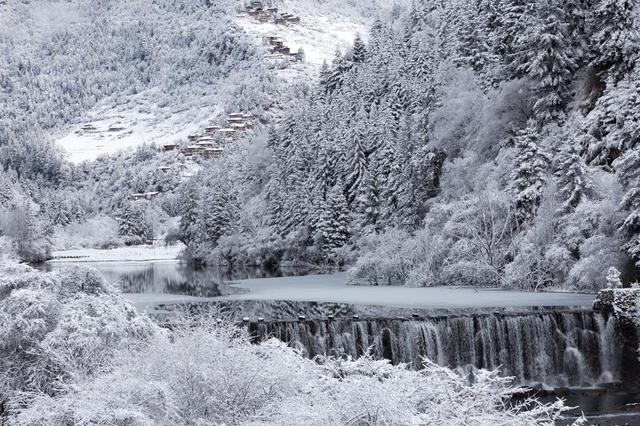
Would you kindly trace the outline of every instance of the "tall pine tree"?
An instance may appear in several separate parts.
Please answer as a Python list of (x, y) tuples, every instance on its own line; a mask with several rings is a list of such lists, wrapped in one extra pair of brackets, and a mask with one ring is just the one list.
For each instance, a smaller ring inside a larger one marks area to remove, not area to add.
[(539, 206), (549, 170), (550, 161), (547, 155), (539, 145), (539, 134), (534, 123), (530, 121), (527, 127), (519, 133), (515, 140), (515, 146), (516, 154), (514, 160), (514, 166), (512, 174), (512, 190), (515, 196), (515, 205), (517, 212), (518, 218), (521, 223), (530, 222), (534, 217), (538, 206)]

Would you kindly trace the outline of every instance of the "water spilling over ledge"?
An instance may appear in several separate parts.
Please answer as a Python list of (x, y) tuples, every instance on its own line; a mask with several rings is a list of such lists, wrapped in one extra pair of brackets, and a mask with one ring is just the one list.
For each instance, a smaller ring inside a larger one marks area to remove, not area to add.
[(324, 354), (345, 355), (359, 357), (369, 350), (375, 358), (388, 359), (395, 363), (405, 363), (418, 369), (424, 356), (440, 365), (452, 367), (462, 372), (477, 368), (498, 369), (506, 376), (514, 376), (518, 384), (541, 384), (547, 387), (587, 387), (624, 381), (638, 371), (638, 363), (635, 351), (635, 338), (622, 330), (615, 318), (588, 310), (556, 309), (533, 309), (535, 310), (436, 314), (432, 316), (417, 314), (401, 317), (360, 318), (358, 314), (312, 319), (302, 317), (296, 320), (256, 320), (248, 322), (248, 328), (257, 341), (274, 337), (299, 348), (309, 357)]

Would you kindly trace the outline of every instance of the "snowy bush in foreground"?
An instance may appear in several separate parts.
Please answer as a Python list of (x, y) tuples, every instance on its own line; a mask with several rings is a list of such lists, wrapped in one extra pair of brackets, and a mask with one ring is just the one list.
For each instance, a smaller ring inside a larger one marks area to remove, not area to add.
[(216, 321), (213, 315), (202, 320), (183, 321), (181, 326), (170, 334), (158, 334), (138, 349), (119, 353), (111, 370), (95, 378), (85, 378), (64, 389), (65, 393), (58, 396), (39, 395), (31, 406), (17, 414), (12, 420), (17, 425), (101, 424), (152, 425), (258, 424), (269, 425), (355, 425), (429, 424), (448, 425), (470, 424), (479, 425), (551, 425), (564, 411), (563, 404), (541, 405), (530, 399), (523, 405), (510, 406), (508, 401), (514, 390), (509, 387), (507, 379), (499, 378), (496, 373), (480, 372), (471, 385), (450, 370), (427, 363), (422, 371), (412, 371), (367, 357), (356, 360), (326, 357), (310, 360), (275, 339), (258, 345), (250, 343), (248, 336), (231, 325)]
[(134, 309), (117, 291), (102, 280), (94, 269), (79, 267), (48, 274), (37, 272), (25, 265), (0, 266), (0, 416), (3, 404), (17, 409), (27, 402), (24, 393), (54, 394), (59, 391), (60, 386), (97, 373), (107, 364), (113, 353), (155, 333), (158, 328), (145, 317), (139, 316)]

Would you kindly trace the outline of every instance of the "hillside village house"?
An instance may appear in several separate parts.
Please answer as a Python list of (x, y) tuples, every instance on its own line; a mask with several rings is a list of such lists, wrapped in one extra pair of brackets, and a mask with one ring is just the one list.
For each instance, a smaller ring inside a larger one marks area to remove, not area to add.
[(254, 117), (251, 113), (237, 112), (232, 112), (227, 115), (226, 121), (227, 123), (226, 128), (219, 125), (209, 125), (205, 127), (203, 133), (195, 133), (188, 136), (188, 141), (192, 144), (181, 149), (178, 144), (167, 144), (162, 147), (164, 151), (180, 150), (182, 154), (188, 157), (198, 155), (208, 159), (217, 157), (223, 154), (224, 150), (216, 145), (216, 135), (226, 139), (231, 139), (236, 135), (240, 133), (253, 128), (253, 123)]
[(198, 154), (200, 150), (204, 149), (196, 145), (191, 145), (186, 147), (181, 150), (182, 154), (188, 157), (191, 156)]
[(96, 126), (92, 124), (85, 124), (81, 126), (79, 131), (77, 132), (95, 132), (98, 130)]
[(179, 145), (175, 143), (170, 143), (172, 144), (167, 144), (163, 145), (163, 151), (167, 152), (172, 151), (179, 149)]
[(235, 129), (231, 128), (223, 128), (218, 131), (219, 134), (226, 137), (232, 137), (235, 135), (236, 131)]
[(116, 123), (111, 124), (108, 129), (109, 132), (115, 132), (119, 131), (126, 130), (126, 127), (122, 124), (120, 122), (116, 122)]
[(215, 144), (212, 140), (210, 141), (204, 140), (206, 141), (200, 141), (195, 145), (202, 148), (210, 148), (215, 146)]
[(278, 53), (285, 56), (289, 56), (291, 52), (289, 47), (283, 46), (276, 46), (272, 48), (272, 53)]
[(210, 159), (219, 157), (223, 155), (224, 153), (224, 149), (220, 147), (213, 147), (211, 148), (206, 148), (202, 153), (203, 157), (206, 159)]
[(293, 14), (288, 13), (284, 13), (280, 15), (280, 18), (286, 22), (291, 23), (299, 23), (300, 21), (300, 17), (292, 15)]
[(264, 37), (263, 38), (263, 44), (267, 45), (276, 46), (283, 46), (284, 44), (284, 39), (278, 36), (266, 36)]

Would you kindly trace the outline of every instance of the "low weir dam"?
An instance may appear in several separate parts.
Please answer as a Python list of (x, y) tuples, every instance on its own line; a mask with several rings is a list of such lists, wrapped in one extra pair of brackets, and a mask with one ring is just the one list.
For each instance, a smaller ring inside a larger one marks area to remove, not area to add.
[(440, 365), (457, 369), (462, 372), (478, 368), (499, 369), (504, 376), (514, 376), (518, 384), (538, 384), (553, 388), (564, 387), (584, 387), (623, 382), (630, 377), (637, 377), (639, 372), (636, 349), (636, 338), (618, 324), (616, 318), (589, 310), (554, 309), (519, 312), (505, 312), (424, 316), (361, 319), (357, 316), (339, 316), (320, 319), (309, 319), (302, 317), (298, 320), (250, 321), (247, 327), (257, 341), (274, 337), (301, 349), (309, 358), (322, 354), (359, 357), (369, 349), (374, 358), (391, 360), (394, 364), (405, 363), (414, 368), (420, 368), (422, 356)]

